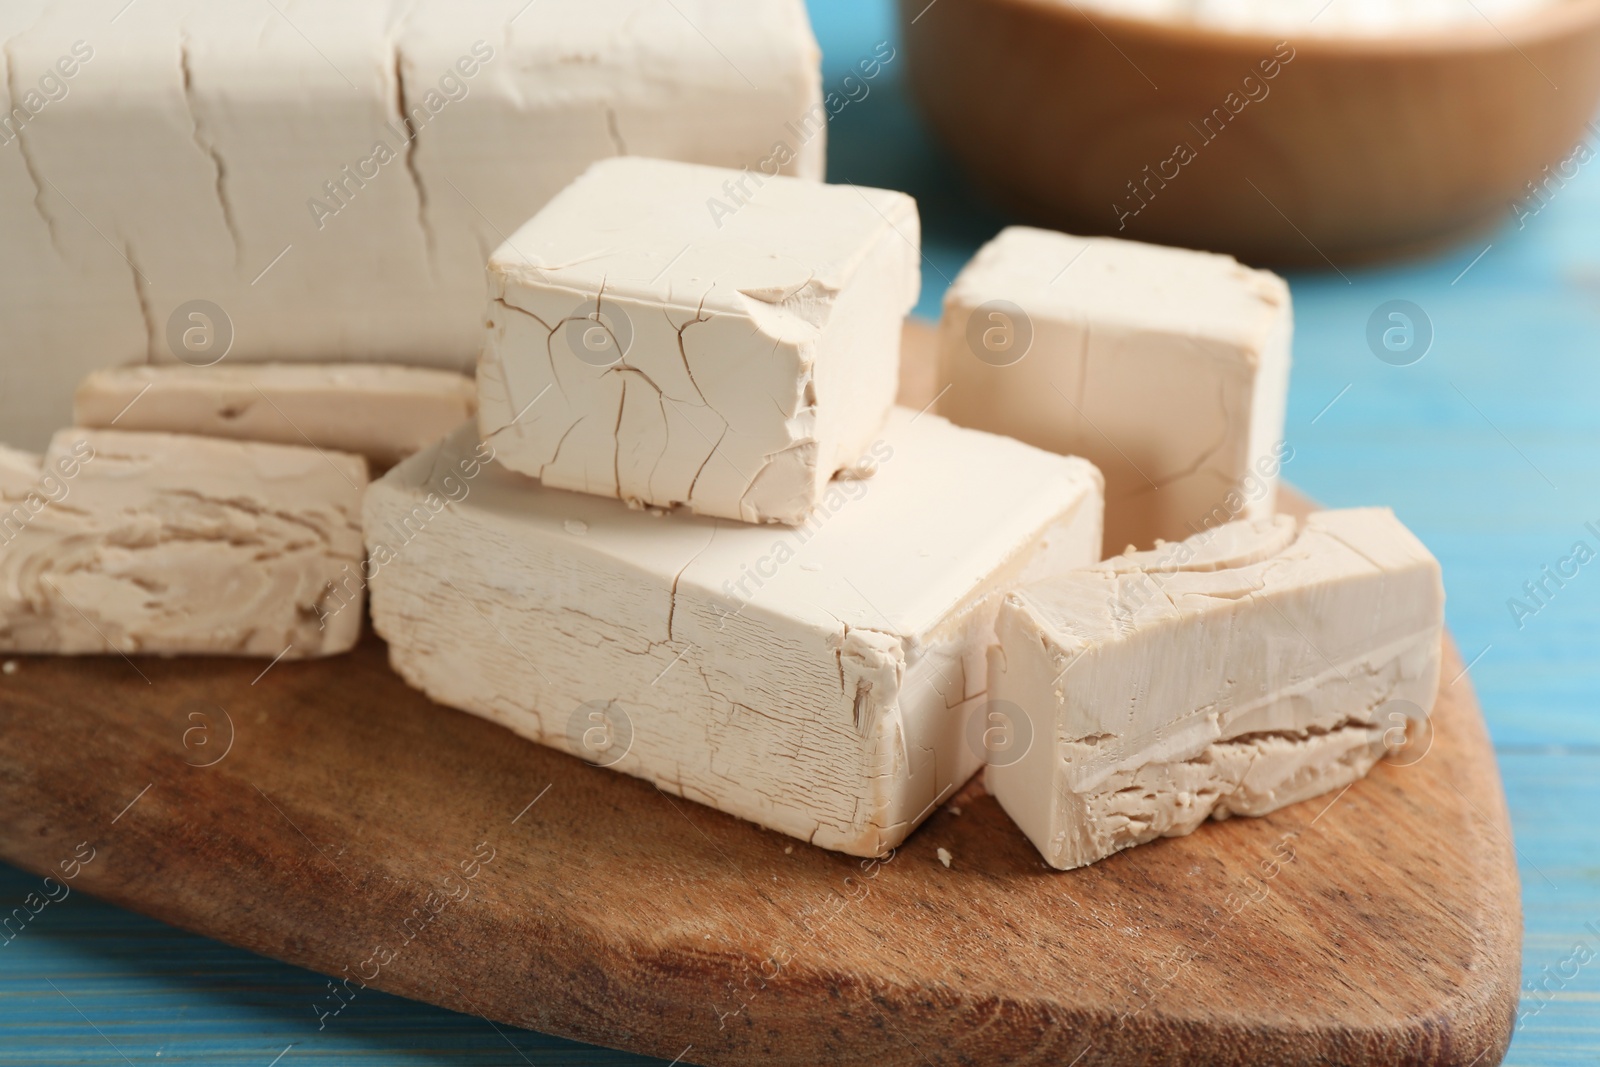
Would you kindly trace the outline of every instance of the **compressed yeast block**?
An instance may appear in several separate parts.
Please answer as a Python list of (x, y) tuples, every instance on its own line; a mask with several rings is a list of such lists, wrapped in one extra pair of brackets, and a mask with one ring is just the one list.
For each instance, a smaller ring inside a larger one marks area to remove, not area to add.
[(990, 759), (986, 786), (1054, 868), (1077, 868), (1157, 837), (1190, 834), (1208, 817), (1256, 816), (1349, 784), (1406, 739), (1406, 727), (1430, 713), (1439, 684), (1444, 596), (1438, 563), (1386, 508), (1317, 512), (1302, 522), (1286, 516), (1228, 523), (1183, 542), (1108, 560), (1094, 567), (1009, 594), (1000, 611), (989, 679), (990, 712), (1008, 725), (1013, 748)]
[(1178, 541), (1224, 521), (1273, 515), (1279, 470), (1294, 454), (1282, 443), (1291, 350), (1292, 317), (1289, 288), (1277, 275), (1243, 266), (1230, 257), (1107, 238), (1086, 238), (1014, 226), (986, 245), (958, 277), (946, 296), (939, 347), (942, 380), (949, 384), (938, 411), (959, 424), (1012, 435), (1042, 448), (1087, 457), (1103, 470), (1107, 487), (1106, 554), (1152, 547), (1157, 540)]
[(359, 454), (386, 467), (442, 438), (476, 412), (476, 387), (470, 378), (455, 372), (385, 364), (221, 364), (207, 367), (134, 365), (91, 373), (77, 388), (74, 405), (75, 423), (84, 427), (176, 433), (317, 447)]
[(365, 461), (358, 456), (305, 448), (178, 435), (75, 429), (58, 432), (44, 457), (38, 485), (26, 493), (7, 492), (0, 513), (0, 650), (25, 653), (92, 654), (223, 655), (304, 658), (348, 651), (359, 638), (362, 622), (360, 603), (333, 611), (333, 584), (361, 565), (360, 501), (367, 482)]
[(390, 643), (391, 662), (405, 679), (437, 701), (491, 719), (531, 739), (652, 782), (659, 788), (828, 848), (863, 856), (883, 855), (981, 767), (981, 750), (964, 736), (964, 715), (983, 690), (994, 614), (1005, 588), (1089, 564), (1098, 552), (1102, 504), (1099, 475), (1090, 464), (897, 408), (882, 437), (869, 446), (870, 465), (832, 483), (805, 527), (756, 526), (551, 489), (499, 465), (469, 427), (376, 481), (366, 502), (374, 626)]
[(620, 158), (596, 164), (502, 245), (489, 262), (488, 334), (479, 367), (481, 431), (505, 466), (561, 488), (750, 522), (798, 524), (814, 509), (834, 474), (857, 463), (883, 428), (897, 391), (901, 329), (920, 288), (920, 227), (915, 202), (901, 193), (648, 159)]
[[(0, 387), (0, 432), (14, 444), (39, 450), (68, 418), (74, 386), (91, 370), (127, 363), (192, 361), (199, 352), (241, 361), (385, 361), (464, 371), (481, 350), (485, 260), (496, 244), (599, 158), (631, 154), (821, 179), (829, 120), (844, 89), (822, 94), (819, 50), (803, 0), (276, 0), (247, 10), (229, 3), (137, 0), (107, 33), (89, 32), (80, 3), (10, 0), (0, 5), (0, 315), (7, 355)], [(896, 55), (886, 42), (856, 69), (879, 77)]]

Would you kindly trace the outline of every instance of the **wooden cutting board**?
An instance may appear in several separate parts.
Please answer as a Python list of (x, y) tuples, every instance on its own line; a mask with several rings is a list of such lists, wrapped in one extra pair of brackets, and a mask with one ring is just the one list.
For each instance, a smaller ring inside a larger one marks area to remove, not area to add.
[(312, 663), (19, 658), (0, 683), (0, 859), (160, 920), (341, 979), (321, 1002), (329, 1021), (365, 985), (514, 1025), (703, 1065), (1003, 1065), (1494, 1065), (1509, 1042), (1519, 984), (1520, 906), (1507, 814), (1486, 730), (1453, 647), (1431, 730), (1346, 792), (1138, 848), (1078, 872), (1054, 873), (977, 784), (939, 811), (893, 856), (879, 863), (830, 854), (522, 740), (484, 721), (430, 704), (387, 670), (383, 643), (370, 637), (353, 656)]

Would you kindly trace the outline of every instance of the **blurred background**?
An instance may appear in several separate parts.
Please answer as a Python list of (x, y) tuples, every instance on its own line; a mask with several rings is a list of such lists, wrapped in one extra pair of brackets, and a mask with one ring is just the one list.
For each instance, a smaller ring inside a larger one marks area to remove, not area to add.
[[(1557, 187), (1520, 218), (1507, 203), (1502, 224), (1421, 257), (1379, 266), (1337, 265), (1290, 273), (1298, 330), (1286, 437), (1295, 452), (1284, 476), (1328, 506), (1390, 504), (1443, 562), (1451, 628), (1471, 671), (1497, 750), (1514, 823), (1525, 909), (1524, 985), (1550, 991), (1526, 1002), (1507, 1064), (1536, 1067), (1600, 1063), (1600, 963), (1560, 969), (1578, 944), (1600, 946), (1600, 678), (1600, 560), (1534, 601), (1525, 590), (1583, 542), (1600, 550), (1600, 138), (1592, 133)], [(0, 952), (0, 1064), (192, 1063), (197, 1064), (644, 1064), (652, 1061), (519, 1031), (368, 991), (322, 1032), (309, 1004), (324, 992), (325, 978), (189, 935), (74, 893)], [(909, 191), (921, 203), (926, 257), (920, 317), (937, 319), (944, 290), (976, 248), (1013, 219), (970, 186), (912, 101), (897, 16), (889, 0), (809, 0), (824, 59), (824, 89), (844, 93), (845, 80), (886, 41), (896, 52), (875, 79), (854, 86), (830, 128), (829, 179)], [(1404, 301), (1418, 341), (1399, 357), (1370, 343), (1369, 326), (1394, 301)], [(0, 866), (0, 910), (8, 910), (35, 888), (33, 878)]]

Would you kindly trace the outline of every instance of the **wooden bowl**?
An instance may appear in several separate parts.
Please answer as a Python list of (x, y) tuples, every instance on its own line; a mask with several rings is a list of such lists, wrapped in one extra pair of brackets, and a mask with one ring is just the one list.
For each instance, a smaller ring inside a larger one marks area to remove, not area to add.
[(1537, 212), (1590, 156), (1578, 150), (1600, 97), (1600, 0), (1569, 0), (1524, 16), (1377, 38), (1302, 34), (1292, 40), (1084, 10), (1067, 0), (900, 0), (912, 89), (938, 132), (980, 187), (1032, 221), (1054, 228), (1230, 252), (1248, 261), (1326, 267), (1416, 251)]

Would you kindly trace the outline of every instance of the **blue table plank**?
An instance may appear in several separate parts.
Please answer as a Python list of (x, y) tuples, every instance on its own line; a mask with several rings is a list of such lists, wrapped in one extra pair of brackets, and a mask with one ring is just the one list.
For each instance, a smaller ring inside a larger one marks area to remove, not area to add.
[[(558, 1065), (613, 1067), (659, 1062), (512, 1029), (370, 991), (362, 991), (344, 1012), (321, 1028), (313, 1005), (327, 994), (323, 977), (243, 952), (76, 894), (46, 908), (8, 947), (0, 950), (0, 1065), (146, 1063), (267, 1065), (282, 1053), (282, 1067), (363, 1063), (387, 1064)], [(39, 887), (39, 880), (12, 868), (0, 868), (0, 901), (8, 908)]]
[[(1329, 505), (1391, 504), (1445, 564), (1450, 621), (1473, 673), (1498, 749), (1514, 824), (1526, 905), (1525, 982), (1530, 991), (1508, 1063), (1520, 1067), (1589, 1067), (1600, 1060), (1600, 820), (1600, 558), (1588, 565), (1520, 623), (1507, 604), (1582, 539), (1599, 553), (1600, 468), (1600, 167), (1588, 167), (1522, 230), (1513, 223), (1423, 262), (1291, 277), (1299, 325), (1287, 437), (1296, 451), (1287, 476)], [(568, 1043), (368, 992), (320, 1032), (312, 1007), (324, 980), (75, 895), (43, 912), (0, 956), (0, 1065), (164, 1063), (316, 1067), (339, 1064), (645, 1064), (653, 1061)], [(919, 198), (925, 222), (926, 283), (918, 314), (935, 318), (944, 289), (976, 247), (1008, 221), (965, 186), (914, 114), (904, 86), (904, 60), (887, 0), (810, 0), (830, 87), (856, 96), (830, 128), (832, 179), (907, 189)], [(1367, 321), (1380, 303), (1406, 299), (1423, 308), (1436, 334), (1428, 356), (1408, 368), (1385, 365), (1367, 348)], [(885, 43), (896, 51), (862, 96), (843, 80)], [(8, 910), (38, 886), (35, 878), (0, 866), (0, 910)]]

